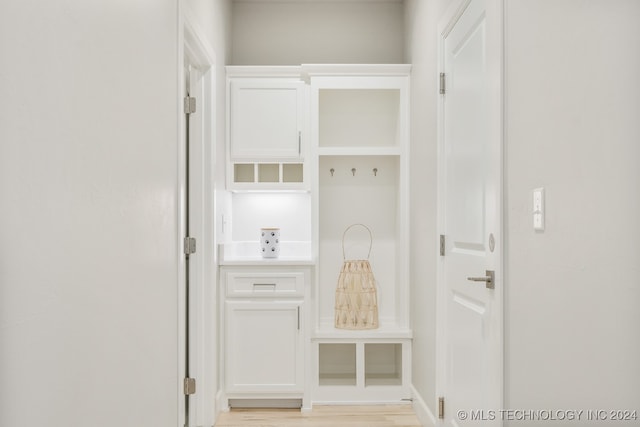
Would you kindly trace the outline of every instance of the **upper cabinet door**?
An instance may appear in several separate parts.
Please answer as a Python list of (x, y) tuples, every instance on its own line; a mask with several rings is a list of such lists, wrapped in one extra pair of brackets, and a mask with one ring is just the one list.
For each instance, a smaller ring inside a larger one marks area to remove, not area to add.
[(232, 79), (230, 83), (231, 98), (230, 103), (230, 153), (232, 161), (242, 159), (301, 159), (303, 155), (303, 137), (302, 133), (304, 105), (304, 84), (300, 81), (284, 81), (280, 79)]

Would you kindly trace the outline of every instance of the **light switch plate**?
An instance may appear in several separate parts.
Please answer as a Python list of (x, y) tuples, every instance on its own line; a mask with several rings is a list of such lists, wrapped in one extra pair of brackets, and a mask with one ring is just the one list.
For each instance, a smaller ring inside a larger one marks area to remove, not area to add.
[(534, 230), (539, 231), (543, 231), (545, 228), (544, 198), (544, 188), (537, 188), (533, 190), (533, 226)]

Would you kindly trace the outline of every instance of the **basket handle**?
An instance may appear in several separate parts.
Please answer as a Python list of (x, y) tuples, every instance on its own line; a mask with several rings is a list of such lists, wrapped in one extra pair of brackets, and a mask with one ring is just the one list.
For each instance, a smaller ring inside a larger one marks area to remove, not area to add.
[(368, 253), (367, 257), (367, 261), (369, 259), (372, 247), (373, 240), (371, 231), (368, 227), (363, 224), (359, 223), (355, 223), (357, 224), (353, 224), (346, 228), (343, 234), (342, 240), (343, 260), (346, 260), (346, 257), (344, 243), (346, 234), (351, 228), (355, 226), (359, 226), (363, 227), (369, 232), (370, 240), (370, 244)]

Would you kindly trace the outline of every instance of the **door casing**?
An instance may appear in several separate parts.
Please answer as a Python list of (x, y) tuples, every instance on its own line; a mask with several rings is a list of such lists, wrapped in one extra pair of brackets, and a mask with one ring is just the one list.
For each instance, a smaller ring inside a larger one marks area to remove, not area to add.
[[(183, 242), (187, 212), (186, 205), (186, 122), (183, 107), (183, 100), (186, 95), (185, 79), (185, 65), (190, 65), (194, 70), (191, 80), (191, 96), (197, 99), (196, 113), (190, 120), (190, 215), (190, 236), (197, 239), (196, 252), (192, 257), (190, 271), (191, 281), (189, 300), (189, 329), (190, 341), (189, 352), (190, 368), (189, 376), (196, 379), (196, 393), (190, 397), (189, 426), (214, 425), (217, 411), (215, 400), (217, 377), (217, 344), (216, 303), (215, 243), (213, 222), (215, 209), (213, 179), (215, 160), (215, 108), (217, 95), (215, 83), (216, 56), (210, 45), (194, 24), (194, 20), (182, 5), (179, 9), (178, 70), (178, 80), (180, 99), (176, 100), (179, 127), (178, 140), (178, 193), (179, 243)], [(186, 262), (181, 246), (178, 252), (179, 274), (177, 278), (178, 308), (178, 367), (177, 399), (180, 417), (177, 426), (185, 426), (186, 408), (182, 382), (185, 377), (186, 351)]]

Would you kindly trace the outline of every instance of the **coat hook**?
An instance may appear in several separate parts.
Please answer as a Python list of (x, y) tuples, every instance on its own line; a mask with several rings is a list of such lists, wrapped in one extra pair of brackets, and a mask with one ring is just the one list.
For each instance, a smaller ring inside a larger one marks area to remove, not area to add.
[(375, 176), (377, 176), (378, 168), (373, 168), (374, 177)]
[(335, 169), (333, 168), (331, 168), (330, 171), (332, 178), (334, 175)]
[(352, 168), (351, 171), (353, 176), (355, 176), (356, 170), (356, 168)]

